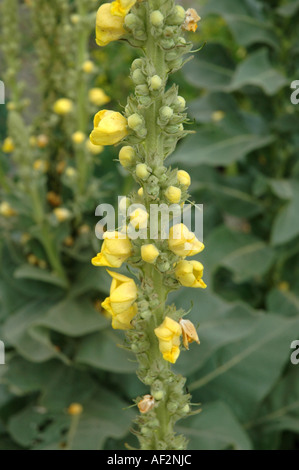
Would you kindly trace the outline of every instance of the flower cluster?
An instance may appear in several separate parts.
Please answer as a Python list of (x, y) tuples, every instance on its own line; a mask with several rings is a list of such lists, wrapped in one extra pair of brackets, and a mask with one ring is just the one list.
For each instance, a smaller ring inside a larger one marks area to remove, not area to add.
[[(183, 55), (191, 51), (191, 45), (183, 36), (185, 30), (195, 31), (199, 18), (194, 9), (186, 11), (171, 0), (167, 0), (157, 8), (158, 2), (136, 2), (132, 0), (116, 0), (110, 4), (106, 3), (98, 9), (96, 24), (96, 40), (100, 47), (121, 38), (133, 45), (142, 47), (145, 55), (134, 60), (131, 69), (131, 77), (135, 87), (135, 93), (129, 97), (124, 114), (107, 109), (99, 111), (94, 117), (94, 128), (90, 136), (91, 143), (98, 146), (123, 144), (119, 154), (119, 162), (134, 178), (140, 188), (120, 201), (120, 209), (125, 211), (125, 219), (118, 231), (108, 231), (104, 233), (101, 251), (92, 261), (93, 265), (119, 269), (125, 262), (137, 269), (138, 287), (132, 278), (108, 270), (113, 279), (109, 297), (102, 302), (102, 307), (111, 315), (113, 328), (127, 330), (128, 348), (136, 354), (140, 367), (138, 375), (143, 382), (151, 387), (151, 394), (145, 396), (137, 402), (140, 412), (141, 439), (143, 448), (184, 448), (183, 439), (176, 441), (175, 435), (159, 437), (155, 429), (159, 410), (164, 407), (169, 420), (173, 422), (189, 413), (189, 396), (183, 393), (184, 382), (167, 368), (169, 363), (176, 363), (181, 351), (181, 341), (187, 350), (191, 342), (199, 342), (196, 330), (191, 321), (181, 318), (187, 313), (165, 306), (168, 293), (182, 286), (205, 289), (206, 285), (202, 279), (204, 266), (198, 261), (185, 259), (200, 253), (205, 246), (183, 223), (174, 223), (166, 237), (162, 236), (165, 228), (159, 221), (154, 230), (157, 236), (152, 236), (153, 221), (150, 215), (151, 204), (177, 205), (181, 215), (183, 205), (189, 199), (188, 190), (191, 184), (191, 177), (186, 171), (164, 167), (164, 160), (174, 149), (178, 141), (187, 134), (183, 126), (187, 121), (185, 99), (179, 95), (176, 85), (166, 90), (168, 75), (183, 65)], [(165, 444), (165, 437), (172, 444)]]

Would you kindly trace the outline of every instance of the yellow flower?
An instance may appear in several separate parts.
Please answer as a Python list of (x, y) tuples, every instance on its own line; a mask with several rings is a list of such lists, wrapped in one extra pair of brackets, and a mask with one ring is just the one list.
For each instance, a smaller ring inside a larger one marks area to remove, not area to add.
[(5, 153), (11, 153), (13, 152), (15, 148), (13, 140), (9, 137), (7, 137), (4, 141), (2, 147), (2, 151)]
[(102, 106), (105, 104), (106, 104), (111, 101), (111, 98), (108, 96), (106, 94), (101, 88), (93, 88), (89, 90), (89, 101), (94, 104), (98, 106)]
[(199, 241), (196, 237), (194, 233), (190, 232), (187, 227), (183, 224), (177, 224), (170, 228), (168, 244), (169, 248), (172, 252), (179, 256), (184, 257), (189, 256), (193, 256), (201, 252), (204, 248), (204, 244)]
[(100, 154), (104, 151), (104, 147), (99, 145), (95, 145), (89, 140), (91, 139), (87, 139), (86, 143), (86, 147), (89, 152), (94, 155), (96, 155)]
[(53, 211), (56, 217), (59, 222), (63, 222), (69, 219), (71, 215), (70, 211), (68, 209), (64, 208), (57, 208)]
[(95, 145), (111, 145), (115, 144), (119, 142), (128, 134), (127, 125), (127, 120), (121, 113), (107, 110), (102, 110), (95, 115), (94, 122), (94, 129), (91, 134), (90, 137), (91, 142)]
[(135, 151), (133, 147), (129, 146), (123, 146), (119, 153), (119, 158), (121, 165), (125, 168), (129, 167), (134, 163), (135, 155)]
[(204, 267), (200, 262), (193, 260), (191, 261), (183, 260), (176, 265), (175, 272), (176, 277), (183, 286), (195, 288), (206, 288), (206, 285), (202, 279)]
[(4, 216), (2, 217), (7, 217), (7, 218), (15, 216), (17, 214), (15, 210), (12, 208), (8, 202), (5, 201), (0, 204), (0, 215)]
[(137, 296), (137, 287), (134, 280), (115, 272), (107, 271), (113, 279), (110, 290), (110, 297), (107, 297), (101, 306), (112, 316), (112, 327), (115, 329), (124, 329), (122, 330), (132, 329), (131, 322), (137, 312), (137, 306), (136, 302)]
[(79, 131), (76, 131), (72, 136), (72, 140), (74, 144), (81, 144), (85, 141), (86, 137), (86, 136), (83, 132)]
[(173, 204), (177, 204), (180, 202), (181, 198), (181, 189), (174, 186), (169, 186), (165, 192), (165, 195), (168, 201)]
[(77, 416), (82, 414), (83, 410), (83, 408), (81, 404), (77, 403), (74, 403), (70, 405), (67, 411), (69, 415), (73, 416)]
[(170, 362), (175, 363), (180, 353), (180, 337), (182, 333), (182, 329), (178, 322), (175, 321), (169, 317), (166, 316), (163, 322), (159, 327), (154, 330), (156, 335), (159, 340), (159, 348), (165, 360)]
[(189, 343), (192, 343), (194, 340), (197, 344), (201, 344), (200, 343), (197, 332), (193, 324), (190, 320), (181, 319), (180, 318), (179, 323), (182, 329), (183, 341), (183, 343), (186, 349), (189, 350)]
[(53, 109), (56, 114), (61, 115), (66, 115), (70, 113), (72, 111), (73, 107), (73, 103), (71, 100), (64, 98), (57, 100), (54, 104)]
[(111, 3), (104, 3), (98, 10), (96, 20), (96, 43), (100, 46), (104, 46), (108, 44), (113, 41), (117, 40), (122, 37), (126, 33), (123, 27), (124, 23), (124, 16), (118, 16), (111, 14)]
[(191, 185), (191, 179), (190, 174), (183, 170), (179, 170), (177, 173), (178, 182), (183, 186), (187, 188)]
[(92, 259), (92, 264), (95, 266), (105, 266), (117, 268), (121, 266), (132, 254), (132, 245), (129, 238), (119, 238), (119, 232), (105, 232), (104, 236), (104, 241), (102, 246), (101, 251), (97, 256)]
[(135, 4), (137, 0), (117, 0), (111, 3), (111, 13), (114, 15), (121, 17), (125, 17), (130, 10)]
[(44, 173), (46, 173), (48, 171), (49, 167), (49, 163), (40, 159), (38, 159), (34, 162), (33, 166), (34, 170)]
[(130, 214), (130, 222), (135, 229), (142, 229), (147, 228), (147, 222), (149, 217), (148, 213), (144, 210), (140, 208), (138, 208), (131, 213), (133, 214)]
[(159, 255), (159, 251), (155, 245), (153, 244), (146, 244), (141, 247), (141, 256), (143, 260), (144, 261), (151, 264), (155, 263), (156, 260)]
[(93, 62), (90, 60), (88, 60), (84, 62), (82, 66), (82, 69), (85, 73), (90, 74), (94, 71), (95, 67)]
[(201, 19), (201, 18), (197, 13), (195, 9), (191, 8), (190, 8), (186, 11), (186, 15), (184, 25), (183, 23), (182, 28), (183, 30), (195, 32), (197, 29), (197, 24)]

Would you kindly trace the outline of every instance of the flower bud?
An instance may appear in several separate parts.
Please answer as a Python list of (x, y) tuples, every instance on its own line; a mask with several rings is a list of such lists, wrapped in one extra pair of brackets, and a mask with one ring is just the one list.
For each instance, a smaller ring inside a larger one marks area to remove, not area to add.
[(158, 75), (154, 75), (150, 80), (150, 86), (153, 91), (155, 91), (159, 90), (162, 86), (162, 80)]
[(89, 100), (92, 104), (94, 104), (98, 106), (102, 106), (105, 104), (106, 104), (111, 101), (110, 97), (106, 95), (106, 93), (100, 88), (93, 88), (91, 89), (90, 89), (88, 94)]
[(165, 196), (170, 203), (177, 204), (180, 202), (181, 198), (181, 189), (174, 186), (169, 186), (165, 192)]
[(77, 171), (76, 169), (72, 167), (68, 167), (65, 172), (65, 174), (69, 179), (74, 180), (77, 176)]
[(77, 403), (74, 403), (70, 405), (67, 411), (69, 415), (76, 416), (81, 415), (83, 411), (83, 409), (82, 405)]
[(36, 139), (36, 143), (39, 148), (45, 148), (49, 144), (49, 140), (48, 136), (44, 134), (39, 134)]
[(172, 118), (173, 114), (173, 109), (168, 106), (163, 106), (160, 110), (159, 112), (161, 120), (168, 121)]
[(69, 210), (65, 208), (57, 208), (53, 211), (56, 217), (59, 222), (64, 222), (70, 218), (71, 214)]
[(78, 144), (78, 145), (82, 144), (85, 140), (86, 139), (86, 135), (82, 132), (80, 131), (76, 131), (72, 136), (72, 140), (74, 144)]
[(2, 151), (5, 153), (11, 153), (13, 152), (15, 148), (13, 140), (9, 137), (7, 137), (4, 141), (2, 147)]
[(143, 63), (143, 59), (142, 58), (138, 58), (134, 60), (131, 66), (131, 70), (134, 72), (136, 69), (140, 69), (142, 67)]
[(144, 189), (142, 187), (137, 191), (139, 192), (137, 192), (139, 197), (143, 197), (144, 195)]
[(145, 83), (146, 81), (144, 75), (140, 69), (139, 68), (135, 70), (134, 70), (132, 74), (132, 79), (135, 85), (141, 85)]
[(124, 19), (125, 25), (126, 27), (131, 30), (135, 27), (140, 24), (140, 20), (139, 19), (135, 14), (131, 13), (130, 13), (125, 16), (125, 21)]
[(163, 399), (165, 395), (165, 392), (162, 390), (157, 390), (159, 391), (154, 391), (152, 394), (152, 395), (156, 401), (159, 401)]
[(119, 154), (119, 158), (121, 165), (125, 168), (127, 168), (133, 165), (135, 160), (135, 151), (133, 147), (129, 146), (125, 146), (120, 150)]
[(142, 85), (137, 85), (135, 91), (136, 91), (136, 95), (147, 96), (149, 94), (149, 90), (147, 85), (145, 84), (140, 84)]
[(164, 17), (162, 13), (158, 10), (156, 10), (152, 12), (150, 16), (150, 21), (153, 26), (158, 27), (162, 27), (164, 22)]
[(142, 260), (146, 262), (151, 264), (155, 263), (156, 260), (159, 255), (159, 251), (155, 245), (153, 244), (146, 244), (148, 245), (143, 245), (141, 248), (141, 254)]
[(61, 115), (66, 115), (70, 113), (72, 111), (73, 107), (73, 103), (71, 100), (64, 98), (57, 100), (54, 104), (53, 109), (56, 114)]
[(144, 180), (148, 179), (148, 178), (150, 174), (147, 168), (147, 165), (141, 163), (136, 166), (136, 176), (141, 179)]
[(179, 183), (186, 188), (188, 188), (191, 184), (191, 178), (189, 174), (185, 171), (183, 170), (179, 170), (177, 173), (177, 178)]
[(90, 60), (88, 60), (84, 62), (82, 66), (82, 70), (87, 74), (91, 74), (95, 70), (95, 66), (93, 62)]
[(172, 14), (167, 18), (167, 22), (170, 24), (176, 25), (180, 25), (184, 22), (186, 14), (186, 13), (183, 7), (179, 5), (176, 5)]
[(144, 124), (143, 119), (139, 114), (135, 113), (128, 117), (128, 125), (131, 129), (136, 130), (140, 129), (143, 125)]
[(175, 101), (174, 104), (175, 110), (178, 111), (182, 111), (184, 110), (186, 106), (186, 102), (184, 98), (182, 96), (178, 96)]
[(17, 214), (13, 208), (12, 208), (8, 202), (5, 201), (0, 204), (0, 215), (7, 218), (15, 216)]

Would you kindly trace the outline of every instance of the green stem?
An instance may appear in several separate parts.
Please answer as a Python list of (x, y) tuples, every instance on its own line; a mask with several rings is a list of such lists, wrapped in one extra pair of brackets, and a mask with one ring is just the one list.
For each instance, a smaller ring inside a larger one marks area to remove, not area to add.
[[(89, 32), (84, 25), (81, 25), (78, 36), (77, 49), (77, 67), (78, 73), (77, 96), (77, 130), (86, 133), (88, 122), (88, 118), (86, 104), (87, 86), (85, 77), (83, 72), (82, 67), (86, 58), (86, 54), (89, 36)], [(80, 194), (84, 194), (85, 190), (88, 172), (86, 156), (84, 149), (81, 147), (76, 149), (76, 164), (79, 176), (79, 188)], [(78, 0), (78, 13), (81, 18), (85, 18), (87, 13), (84, 0)]]

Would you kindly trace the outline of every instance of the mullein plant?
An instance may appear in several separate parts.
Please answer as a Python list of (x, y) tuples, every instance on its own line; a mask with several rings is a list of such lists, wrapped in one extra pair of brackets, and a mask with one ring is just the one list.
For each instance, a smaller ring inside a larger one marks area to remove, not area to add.
[[(89, 38), (94, 25), (95, 13), (89, 1), (81, 0), (71, 3), (67, 0), (52, 1), (38, 0), (21, 5), (17, 0), (3, 0), (0, 5), (1, 31), (1, 46), (5, 68), (3, 79), (6, 85), (7, 97), (7, 138), (3, 141), (0, 165), (0, 227), (9, 243), (16, 242), (21, 253), (20, 262), (24, 264), (23, 257), (32, 266), (30, 275), (39, 277), (39, 269), (48, 270), (62, 287), (69, 288), (69, 279), (62, 258), (62, 253), (76, 259), (76, 250), (89, 249), (91, 234), (87, 215), (101, 194), (101, 181), (94, 178), (93, 171), (103, 147), (93, 145), (88, 138), (88, 130), (95, 107), (105, 105), (110, 99), (100, 88), (91, 88), (99, 70), (88, 54)], [(38, 100), (40, 111), (28, 125), (28, 117), (32, 117), (32, 111), (28, 111), (29, 100), (24, 98), (24, 83), (20, 82), (19, 77), (23, 57), (20, 24), (20, 14), (25, 16), (27, 23), (34, 33), (32, 37), (37, 53), (36, 67), (39, 80), (39, 95), (33, 98)], [(88, 92), (89, 102), (85, 99)]]
[[(114, 145), (121, 142), (122, 146), (119, 155), (119, 163), (129, 171), (140, 187), (123, 200), (120, 205), (142, 204), (145, 209), (139, 208), (130, 213), (126, 223), (137, 229), (141, 229), (150, 225), (150, 204), (182, 204), (188, 200), (188, 191), (191, 181), (190, 175), (183, 170), (164, 167), (164, 161), (174, 150), (178, 141), (188, 133), (183, 127), (187, 120), (185, 99), (179, 95), (177, 86), (167, 87), (168, 76), (183, 66), (186, 54), (191, 53), (192, 45), (184, 36), (184, 31), (195, 31), (200, 18), (194, 9), (185, 10), (171, 0), (118, 0), (100, 6), (96, 20), (96, 41), (99, 46), (105, 46), (115, 40), (125, 40), (134, 47), (140, 48), (143, 54), (131, 64), (131, 77), (135, 87), (135, 93), (129, 97), (123, 114), (105, 109), (96, 114), (90, 138), (94, 145)], [(148, 231), (145, 239), (131, 239), (123, 228), (105, 232), (101, 251), (91, 262), (96, 266), (105, 266), (109, 268), (119, 268), (126, 262), (136, 269), (136, 281), (132, 278), (109, 269), (112, 280), (110, 294), (101, 305), (111, 316), (113, 329), (126, 330), (126, 346), (136, 355), (139, 365), (137, 376), (149, 389), (149, 393), (135, 401), (140, 413), (136, 419), (137, 427), (134, 431), (138, 437), (141, 449), (158, 450), (185, 449), (187, 444), (185, 437), (175, 433), (174, 426), (177, 421), (192, 414), (189, 394), (185, 392), (186, 379), (172, 371), (171, 365), (178, 360), (182, 347), (189, 350), (189, 342), (200, 342), (194, 325), (184, 316), (188, 313), (166, 304), (168, 294), (182, 286), (194, 288), (205, 288), (202, 263), (187, 258), (203, 251), (204, 246), (184, 224), (176, 224), (169, 230), (169, 240), (162, 239), (160, 226), (157, 239), (151, 239)]]

